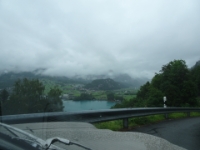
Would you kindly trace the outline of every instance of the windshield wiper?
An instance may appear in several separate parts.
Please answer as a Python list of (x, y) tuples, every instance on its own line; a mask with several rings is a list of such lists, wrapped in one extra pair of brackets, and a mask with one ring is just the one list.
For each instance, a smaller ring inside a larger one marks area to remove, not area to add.
[(91, 149), (86, 147), (82, 145), (68, 140), (63, 138), (57, 137), (52, 137), (54, 138), (50, 138), (46, 140), (45, 147), (48, 149), (51, 145), (52, 144), (55, 142), (60, 142), (66, 145), (75, 145), (83, 148), (87, 150), (91, 150)]
[[(0, 123), (0, 126), (4, 127), (4, 128), (10, 132), (15, 136), (17, 136), (13, 138), (16, 139), (17, 139), (25, 141), (29, 143), (33, 143), (31, 145), (34, 147), (38, 147), (38, 146), (42, 148), (43, 149), (47, 150), (52, 148), (57, 150), (61, 149), (59, 150), (63, 149), (54, 145), (52, 145), (53, 143), (58, 142), (62, 143), (66, 145), (75, 145), (83, 148), (87, 150), (91, 150), (91, 149), (84, 146), (78, 143), (73, 142), (63, 138), (57, 137), (50, 138), (45, 141), (22, 130), (11, 126), (3, 123)], [(32, 139), (33, 140), (22, 138), (21, 138), (16, 134), (12, 131), (14, 131), (20, 133), (23, 135), (24, 135)]]

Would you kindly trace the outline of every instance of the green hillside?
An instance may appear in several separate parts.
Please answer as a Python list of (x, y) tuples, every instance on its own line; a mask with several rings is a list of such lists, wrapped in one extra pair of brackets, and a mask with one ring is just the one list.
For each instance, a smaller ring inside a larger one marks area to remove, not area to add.
[(94, 80), (90, 83), (85, 86), (86, 89), (95, 90), (114, 90), (122, 88), (122, 85), (120, 83), (116, 82), (113, 80), (109, 78), (107, 79), (100, 79)]

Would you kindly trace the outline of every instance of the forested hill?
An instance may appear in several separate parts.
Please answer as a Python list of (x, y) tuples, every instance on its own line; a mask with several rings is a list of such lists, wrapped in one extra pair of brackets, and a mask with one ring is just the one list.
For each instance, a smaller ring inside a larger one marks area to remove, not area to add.
[(100, 79), (94, 80), (90, 83), (85, 86), (86, 89), (101, 90), (112, 90), (119, 89), (123, 87), (120, 83), (116, 82), (113, 80), (109, 78), (105, 79)]
[(37, 74), (36, 74), (33, 72), (21, 72), (17, 73), (13, 72), (7, 72), (9, 73), (4, 73), (0, 74), (0, 89), (12, 87), (17, 80), (20, 79), (26, 78), (29, 79), (37, 79), (41, 80), (44, 79), (53, 81), (57, 83), (58, 84), (64, 84), (62, 83), (66, 84), (70, 83), (71, 84), (84, 84), (89, 83), (85, 80), (80, 78), (72, 79), (67, 77), (61, 76), (62, 77), (56, 76), (54, 77), (45, 75)]
[(194, 68), (198, 66), (200, 66), (200, 60), (196, 62), (196, 64), (191, 68)]
[(137, 93), (135, 98), (129, 99), (129, 101), (125, 101), (120, 104), (116, 104), (115, 108), (130, 107), (134, 108), (135, 107), (163, 107), (163, 99), (162, 101), (163, 96), (166, 96), (167, 100), (165, 103), (168, 107), (199, 107), (200, 105), (200, 69), (199, 60), (192, 68), (188, 68), (185, 61), (183, 60), (173, 60), (175, 61), (171, 61), (167, 64), (162, 66), (161, 70), (157, 73), (155, 75), (152, 79), (151, 82), (148, 82), (142, 86), (140, 88)]
[(30, 79), (37, 78), (36, 75), (30, 72), (26, 72), (20, 73), (8, 72), (10, 73), (4, 73), (0, 74), (0, 89), (11, 87), (12, 87), (17, 80), (20, 79), (26, 78)]

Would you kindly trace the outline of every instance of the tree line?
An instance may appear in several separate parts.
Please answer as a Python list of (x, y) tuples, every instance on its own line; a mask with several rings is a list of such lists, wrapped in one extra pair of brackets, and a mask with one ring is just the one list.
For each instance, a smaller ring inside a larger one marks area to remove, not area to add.
[(55, 87), (51, 89), (50, 90), (46, 96), (44, 93), (45, 88), (44, 85), (37, 79), (27, 80), (29, 79), (25, 78), (22, 80), (17, 80), (14, 85), (12, 92), (9, 94), (5, 89), (0, 92), (0, 100), (1, 104), (0, 109), (0, 114), (3, 115), (23, 114), (32, 113), (50, 112), (54, 112), (63, 111), (64, 106), (60, 97), (62, 92), (59, 88)]
[(170, 107), (199, 107), (200, 105), (200, 65), (196, 65), (190, 69), (187, 66), (185, 61), (183, 60), (174, 60), (165, 65), (163, 65), (159, 73), (154, 74), (156, 75), (152, 78), (151, 82), (148, 82), (142, 86), (140, 88), (135, 98), (123, 102), (114, 106), (115, 108), (128, 107), (163, 107), (164, 102), (163, 101), (163, 97), (166, 96), (167, 98), (166, 105)]

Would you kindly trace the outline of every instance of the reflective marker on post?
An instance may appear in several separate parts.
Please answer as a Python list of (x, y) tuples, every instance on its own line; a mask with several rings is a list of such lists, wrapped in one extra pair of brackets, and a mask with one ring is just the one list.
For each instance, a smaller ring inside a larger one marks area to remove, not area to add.
[(168, 107), (167, 106), (165, 103), (167, 100), (166, 96), (163, 97), (164, 104), (164, 108)]
[[(167, 107), (165, 103), (167, 100), (166, 96), (163, 97), (164, 104), (164, 108), (166, 108)], [(168, 119), (168, 114), (165, 114), (165, 119)]]

